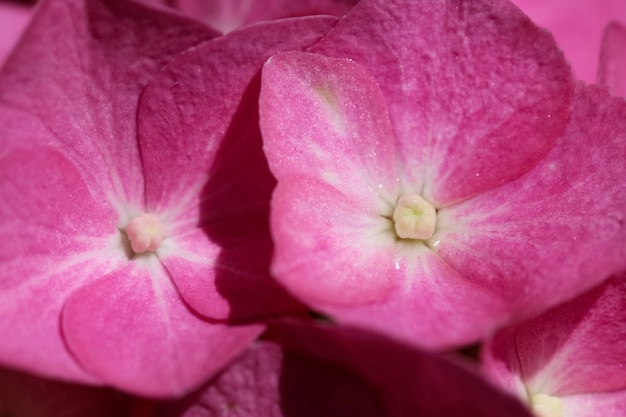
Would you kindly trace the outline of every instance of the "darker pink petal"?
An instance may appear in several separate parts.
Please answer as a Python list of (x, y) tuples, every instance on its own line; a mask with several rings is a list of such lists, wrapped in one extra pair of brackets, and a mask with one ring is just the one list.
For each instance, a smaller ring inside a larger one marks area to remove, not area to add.
[(62, 416), (71, 417), (120, 417), (128, 415), (130, 400), (126, 395), (109, 389), (94, 388), (39, 378), (34, 376), (5, 369), (0, 369), (0, 415), (14, 417), (58, 417)]
[(626, 348), (623, 341), (626, 336), (626, 275), (622, 272), (585, 294), (571, 301), (556, 307), (539, 317), (502, 331), (487, 343), (483, 351), (483, 366), (490, 377), (508, 389), (529, 400), (536, 394), (542, 393), (557, 397), (562, 401), (567, 416), (594, 416), (601, 410), (603, 416), (622, 416), (626, 408), (626, 371), (623, 367), (623, 359), (626, 354)]
[[(166, 213), (170, 217), (172, 248), (164, 251), (161, 257), (185, 299), (194, 309), (213, 318), (249, 318), (301, 307), (269, 278), (269, 268), (272, 244), (268, 224), (270, 195), (276, 181), (267, 167), (258, 126), (258, 73), (263, 63), (273, 54), (287, 50), (302, 50), (318, 40), (336, 22), (331, 16), (260, 24), (205, 43), (183, 54), (164, 69), (145, 91), (142, 97), (139, 113), (140, 142), (146, 175), (147, 206), (149, 210)], [(168, 175), (162, 170), (165, 165), (175, 175)]]
[(626, 188), (622, 180), (626, 155), (626, 106), (622, 100), (610, 97), (603, 89), (579, 87), (576, 94), (574, 111), (566, 132), (548, 156), (532, 171), (517, 180), (466, 202), (440, 212), (441, 223), (451, 225), (439, 235), (438, 255), (469, 280), (484, 287), (506, 299), (512, 315), (530, 315), (593, 286), (605, 277), (626, 267), (626, 231), (624, 224), (626, 213)]
[(423, 190), (424, 196), (439, 207), (467, 198), (516, 178), (529, 170), (544, 157), (562, 131), (567, 119), (572, 88), (569, 69), (549, 34), (533, 25), (517, 8), (505, 1), (443, 2), (445, 1), (362, 1), (317, 45), (309, 50), (322, 54), (353, 59), (364, 66), (379, 84), (387, 101), (399, 149), (400, 163), (406, 172), (401, 175), (412, 189)]
[(187, 392), (220, 370), (243, 350), (262, 330), (262, 325), (234, 327), (208, 323), (194, 314), (184, 305), (165, 270), (157, 265), (152, 265), (148, 268), (134, 265), (128, 265), (73, 293), (63, 311), (62, 329), (69, 348), (79, 361), (86, 369), (115, 386), (146, 396), (178, 396)]
[(622, 25), (616, 22), (612, 22), (605, 29), (602, 45), (597, 80), (599, 84), (609, 87), (614, 94), (621, 96), (626, 96), (626, 28)]

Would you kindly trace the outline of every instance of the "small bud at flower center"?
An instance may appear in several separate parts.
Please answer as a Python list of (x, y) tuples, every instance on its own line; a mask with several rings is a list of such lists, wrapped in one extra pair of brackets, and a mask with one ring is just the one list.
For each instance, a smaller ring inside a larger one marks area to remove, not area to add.
[(531, 401), (532, 406), (533, 414), (538, 417), (563, 417), (563, 406), (562, 401), (558, 397), (545, 394), (537, 394), (532, 396)]
[(393, 214), (393, 219), (396, 233), (400, 238), (424, 240), (431, 238), (435, 229), (437, 218), (436, 209), (428, 202), (418, 195), (414, 194), (405, 194), (399, 198)]
[(143, 253), (149, 251), (156, 251), (159, 247), (161, 243), (166, 236), (166, 228), (154, 214), (144, 213), (132, 219), (125, 230), (131, 245), (132, 250), (136, 253)]

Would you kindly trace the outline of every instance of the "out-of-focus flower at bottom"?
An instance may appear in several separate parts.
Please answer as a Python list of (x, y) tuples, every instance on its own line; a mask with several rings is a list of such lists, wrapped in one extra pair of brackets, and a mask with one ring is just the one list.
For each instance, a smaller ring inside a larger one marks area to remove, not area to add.
[(503, 330), (485, 345), (482, 355), (483, 366), (488, 375), (508, 389), (527, 401), (538, 417), (623, 417), (626, 413), (626, 342), (626, 272), (613, 277), (605, 283), (580, 297), (553, 309), (542, 316), (517, 326)]
[(461, 362), (424, 352), (376, 334), (351, 328), (299, 323), (275, 323), (270, 326), (265, 339), (249, 350), (242, 358), (195, 395), (178, 402), (148, 404), (137, 416), (172, 417), (244, 416), (289, 417), (323, 416), (327, 417), (438, 416), (527, 417), (529, 413), (519, 401), (496, 389)]

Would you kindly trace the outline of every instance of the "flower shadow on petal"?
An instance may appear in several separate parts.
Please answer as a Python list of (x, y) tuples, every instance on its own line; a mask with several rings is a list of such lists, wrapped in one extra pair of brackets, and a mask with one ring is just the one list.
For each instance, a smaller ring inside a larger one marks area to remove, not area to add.
[(224, 138), (216, 154), (213, 165), (209, 171), (209, 180), (201, 191), (200, 227), (210, 240), (222, 248), (215, 263), (215, 285), (218, 292), (230, 305), (229, 319), (238, 320), (270, 315), (275, 313), (302, 309), (301, 304), (288, 295), (286, 291), (270, 278), (269, 267), (272, 254), (272, 241), (269, 229), (269, 205), (272, 192), (277, 182), (270, 172), (264, 155), (258, 121), (258, 97), (260, 86), (260, 72), (254, 78), (246, 90)]

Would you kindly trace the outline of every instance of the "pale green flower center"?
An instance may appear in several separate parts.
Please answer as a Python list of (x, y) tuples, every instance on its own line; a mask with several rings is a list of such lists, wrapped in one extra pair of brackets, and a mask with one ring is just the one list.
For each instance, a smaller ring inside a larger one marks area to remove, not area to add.
[(428, 202), (420, 196), (416, 194), (403, 194), (398, 200), (393, 215), (394, 226), (397, 235), (403, 239), (410, 239), (425, 240), (431, 238), (435, 230), (437, 219), (437, 213), (435, 208)]

